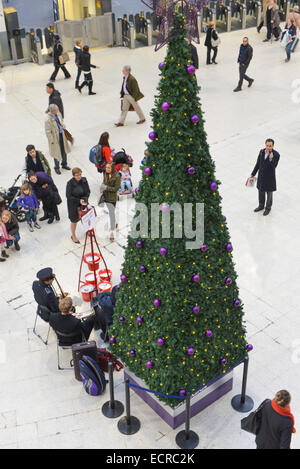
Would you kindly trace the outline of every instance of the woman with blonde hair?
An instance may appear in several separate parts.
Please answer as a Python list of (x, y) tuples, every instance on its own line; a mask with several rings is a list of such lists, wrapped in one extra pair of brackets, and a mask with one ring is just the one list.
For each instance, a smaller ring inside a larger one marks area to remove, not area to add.
[[(219, 39), (217, 32), (216, 33), (214, 22), (212, 22), (212, 21), (208, 23), (208, 27), (206, 33), (206, 37), (204, 45), (207, 47), (207, 57), (206, 64), (217, 64), (216, 59), (218, 51), (218, 46), (214, 45), (215, 41), (218, 41)], [(211, 62), (211, 50), (215, 51), (214, 52), (213, 57)]]
[[(4, 226), (5, 229), (7, 234), (6, 241), (6, 247), (9, 248), (14, 243), (16, 251), (20, 250), (19, 240), (20, 241), (19, 229), (19, 225), (16, 216), (11, 212), (7, 210), (4, 210), (1, 215), (1, 221)], [(3, 255), (3, 251), (2, 254), (3, 257), (8, 257), (8, 255)]]

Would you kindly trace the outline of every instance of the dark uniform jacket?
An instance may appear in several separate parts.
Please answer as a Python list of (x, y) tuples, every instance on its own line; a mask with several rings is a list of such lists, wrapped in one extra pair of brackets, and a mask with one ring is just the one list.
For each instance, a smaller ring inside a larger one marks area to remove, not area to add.
[[(37, 280), (33, 282), (32, 288), (35, 300), (38, 305), (44, 306), (50, 310), (50, 312), (57, 313), (59, 312), (59, 301), (55, 295), (53, 290), (50, 285), (46, 285)], [(40, 311), (40, 315), (47, 323), (50, 317), (50, 313), (44, 311)]]
[(251, 60), (252, 60), (253, 54), (253, 48), (248, 43), (245, 47), (243, 44), (241, 44), (237, 62), (243, 64), (247, 66), (249, 65)]
[[(130, 74), (129, 73), (126, 85), (126, 87), (130, 95), (137, 101), (143, 98), (144, 96), (141, 92), (139, 88), (139, 86), (136, 79)], [(121, 91), (121, 98), (125, 97), (124, 96), (124, 92), (123, 87), (125, 79), (125, 77), (124, 75)]]
[(62, 116), (64, 119), (64, 110), (63, 103), (62, 101), (60, 92), (58, 90), (54, 89), (52, 93), (52, 94), (49, 95), (49, 107), (51, 103), (57, 105)]
[(64, 315), (60, 314), (51, 314), (49, 322), (52, 328), (56, 331), (60, 332), (64, 334), (74, 334), (74, 337), (65, 337), (60, 339), (60, 344), (71, 345), (77, 343), (81, 343), (83, 340), (83, 334), (87, 339), (91, 330), (87, 331), (88, 327), (86, 328), (90, 323), (90, 319), (85, 320), (87, 321), (82, 321), (72, 315), (73, 314)]
[(253, 170), (252, 175), (255, 176), (258, 170), (257, 189), (263, 192), (272, 192), (277, 190), (276, 183), (276, 177), (275, 170), (277, 166), (279, 161), (280, 155), (277, 151), (273, 150), (273, 157), (271, 161), (268, 156), (265, 160), (265, 149), (261, 150), (258, 156), (257, 162)]
[(259, 449), (289, 449), (291, 440), (292, 430), (292, 421), (290, 417), (286, 417), (279, 414), (272, 408), (271, 401), (268, 401), (262, 410), (262, 419), (260, 428), (259, 432), (256, 437), (256, 444)]

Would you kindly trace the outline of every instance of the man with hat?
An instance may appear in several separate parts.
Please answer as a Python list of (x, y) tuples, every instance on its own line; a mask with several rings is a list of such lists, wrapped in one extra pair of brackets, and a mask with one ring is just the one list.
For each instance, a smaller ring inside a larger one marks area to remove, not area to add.
[(55, 70), (51, 76), (50, 81), (53, 82), (55, 81), (57, 74), (60, 68), (63, 72), (65, 76), (66, 79), (71, 78), (71, 76), (65, 66), (65, 63), (61, 64), (58, 58), (62, 55), (63, 51), (63, 47), (61, 42), (60, 41), (60, 36), (58, 35), (54, 35), (53, 40), (54, 44), (53, 49), (53, 58)]
[(57, 297), (53, 291), (52, 284), (55, 278), (52, 268), (48, 267), (40, 270), (37, 273), (38, 282), (37, 280), (33, 282), (32, 288), (34, 295), (35, 301), (41, 306), (45, 306), (50, 311), (48, 312), (41, 310), (40, 315), (44, 321), (49, 322), (50, 313), (59, 313), (59, 303), (60, 297)]

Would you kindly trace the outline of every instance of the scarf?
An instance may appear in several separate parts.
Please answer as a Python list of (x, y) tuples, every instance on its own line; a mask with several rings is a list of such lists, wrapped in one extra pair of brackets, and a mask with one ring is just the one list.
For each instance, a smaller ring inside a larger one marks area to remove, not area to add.
[(293, 428), (292, 433), (296, 433), (296, 430), (294, 426), (295, 423), (293, 414), (291, 414), (289, 405), (283, 408), (276, 403), (275, 399), (274, 398), (271, 402), (272, 408), (278, 413), (283, 416), (288, 417), (292, 420), (292, 424)]
[(0, 222), (0, 238), (4, 238), (6, 240), (8, 239), (8, 235), (7, 230), (5, 224), (6, 223)]
[(53, 116), (57, 123), (59, 129), (59, 133), (61, 134), (63, 133), (63, 129), (61, 125), (57, 115), (55, 114), (50, 114)]

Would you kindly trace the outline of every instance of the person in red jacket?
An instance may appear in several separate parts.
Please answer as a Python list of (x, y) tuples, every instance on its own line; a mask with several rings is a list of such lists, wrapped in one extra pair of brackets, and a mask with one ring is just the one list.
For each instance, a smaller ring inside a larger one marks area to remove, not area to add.
[(114, 149), (111, 149), (110, 146), (109, 141), (109, 137), (110, 137), (108, 132), (105, 132), (101, 134), (99, 141), (99, 145), (103, 146), (102, 147), (102, 153), (107, 163), (112, 161), (113, 159), (114, 153)]

